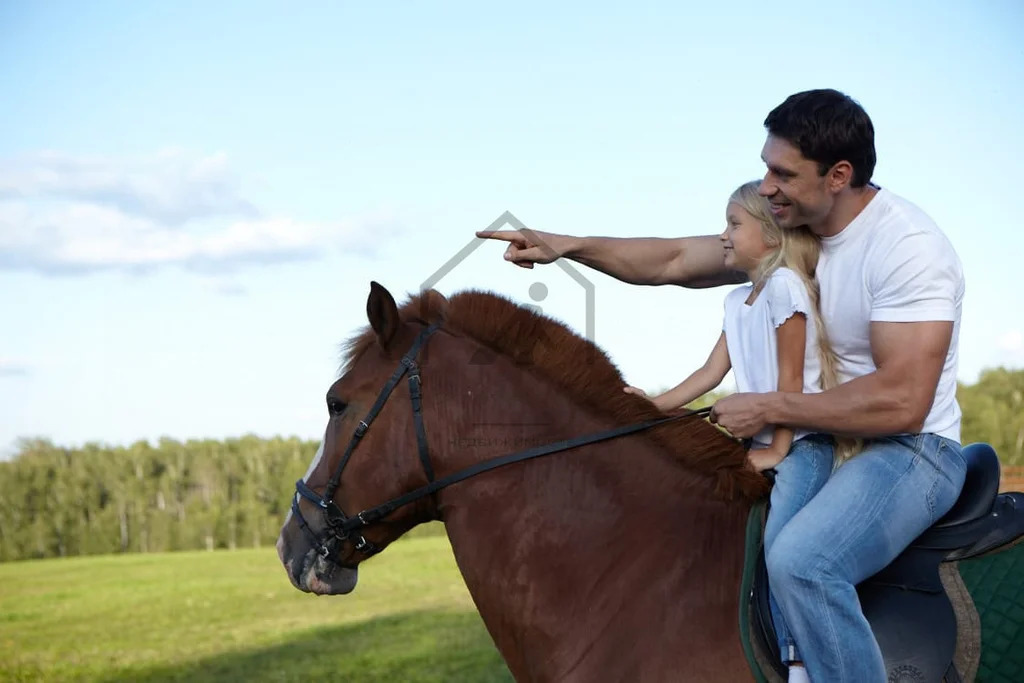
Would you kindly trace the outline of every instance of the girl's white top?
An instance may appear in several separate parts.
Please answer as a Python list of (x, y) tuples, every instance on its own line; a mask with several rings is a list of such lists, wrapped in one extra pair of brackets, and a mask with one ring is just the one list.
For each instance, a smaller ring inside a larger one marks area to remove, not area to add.
[[(778, 390), (779, 365), (776, 329), (795, 314), (803, 314), (807, 319), (804, 358), (804, 393), (819, 393), (820, 360), (818, 353), (817, 333), (809, 295), (798, 275), (788, 268), (780, 267), (770, 275), (762, 290), (752, 304), (745, 304), (753, 288), (752, 284), (740, 286), (726, 295), (723, 329), (738, 392), (772, 392)], [(768, 446), (771, 442), (775, 426), (770, 425), (753, 437), (758, 446)], [(794, 441), (810, 433), (804, 430), (794, 430)]]

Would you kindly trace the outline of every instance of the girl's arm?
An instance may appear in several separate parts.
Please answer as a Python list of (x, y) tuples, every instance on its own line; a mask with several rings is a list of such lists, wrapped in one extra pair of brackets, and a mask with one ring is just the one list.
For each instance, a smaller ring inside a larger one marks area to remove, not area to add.
[(719, 385), (732, 366), (728, 352), (725, 333), (723, 331), (704, 365), (675, 387), (650, 400), (662, 411), (666, 412), (684, 406)]
[[(804, 314), (797, 312), (776, 328), (777, 351), (779, 371), (778, 390), (788, 392), (803, 393), (803, 381), (807, 318)], [(793, 430), (783, 426), (776, 426), (771, 444), (767, 449), (752, 451), (750, 455), (751, 464), (759, 471), (774, 467), (787, 455), (793, 440)]]

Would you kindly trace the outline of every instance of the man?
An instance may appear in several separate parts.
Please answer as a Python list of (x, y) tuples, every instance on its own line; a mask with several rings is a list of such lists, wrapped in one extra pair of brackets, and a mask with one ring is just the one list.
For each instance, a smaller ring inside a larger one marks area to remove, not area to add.
[[(770, 580), (811, 680), (828, 683), (886, 681), (880, 650), (860, 609), (854, 585), (885, 567), (912, 541), (952, 507), (963, 485), (965, 467), (959, 444), (960, 411), (955, 399), (958, 333), (964, 284), (960, 262), (949, 242), (928, 216), (909, 202), (869, 182), (875, 166), (874, 131), (867, 113), (852, 99), (832, 89), (796, 93), (771, 112), (764, 123), (769, 134), (761, 155), (768, 169), (760, 188), (783, 229), (806, 225), (823, 240), (818, 270), (823, 318), (839, 361), (843, 385), (819, 394), (773, 393), (732, 395), (716, 403), (712, 418), (738, 437), (749, 437), (771, 423), (824, 433), (865, 437), (864, 450), (837, 470), (819, 494), (783, 528), (768, 558)], [(501, 232), (477, 234), (510, 242), (504, 258), (526, 268), (566, 257), (631, 283), (701, 287), (738, 281), (735, 273), (724, 272), (721, 247), (716, 237), (668, 239), (624, 239)]]

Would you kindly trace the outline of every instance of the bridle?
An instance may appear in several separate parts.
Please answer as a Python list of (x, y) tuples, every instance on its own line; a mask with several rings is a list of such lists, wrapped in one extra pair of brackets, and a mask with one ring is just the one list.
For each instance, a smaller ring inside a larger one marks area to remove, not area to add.
[[(354, 550), (368, 557), (382, 550), (364, 537), (361, 531), (395, 510), (432, 494), (450, 485), (499, 467), (645, 430), (655, 426), (683, 418), (710, 414), (711, 407), (682, 412), (665, 417), (551, 443), (489, 459), (455, 472), (439, 479), (435, 479), (424, 429), (421, 408), (421, 375), (416, 358), (428, 339), (440, 326), (439, 322), (426, 327), (417, 337), (379, 394), (371, 409), (359, 423), (339, 463), (321, 495), (312, 490), (303, 479), (298, 479), (291, 507), (300, 527), (310, 540), (319, 556), (342, 567), (336, 552), (345, 541), (352, 539)], [(358, 444), (382, 409), (393, 390), (407, 373), (419, 456), (428, 484), (349, 517), (333, 499), (340, 483), (343, 472)], [(300, 511), (299, 496), (315, 504), (323, 513), (326, 525), (319, 536), (314, 533)]]

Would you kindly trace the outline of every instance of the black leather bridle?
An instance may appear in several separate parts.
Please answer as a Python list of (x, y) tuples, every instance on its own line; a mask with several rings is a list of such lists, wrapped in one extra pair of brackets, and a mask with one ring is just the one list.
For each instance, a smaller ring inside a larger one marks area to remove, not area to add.
[[(434, 478), (421, 412), (421, 375), (416, 358), (429, 337), (439, 328), (440, 323), (433, 323), (421, 332), (379, 394), (371, 409), (357, 427), (338, 465), (321, 495), (312, 490), (302, 478), (297, 481), (291, 509), (319, 556), (342, 567), (335, 552), (347, 540), (352, 540), (354, 549), (367, 557), (381, 551), (379, 547), (366, 539), (361, 530), (397, 509), (434, 493), (452, 484), (503, 466), (633, 433), (682, 418), (710, 414), (711, 407), (682, 412), (669, 416), (551, 443), (489, 459), (455, 472), (439, 479)], [(333, 497), (340, 485), (341, 476), (357, 445), (381, 410), (394, 389), (407, 373), (420, 462), (428, 479), (428, 484), (350, 517), (334, 502)], [(326, 525), (319, 536), (314, 533), (300, 511), (299, 496), (315, 504), (323, 513)]]

